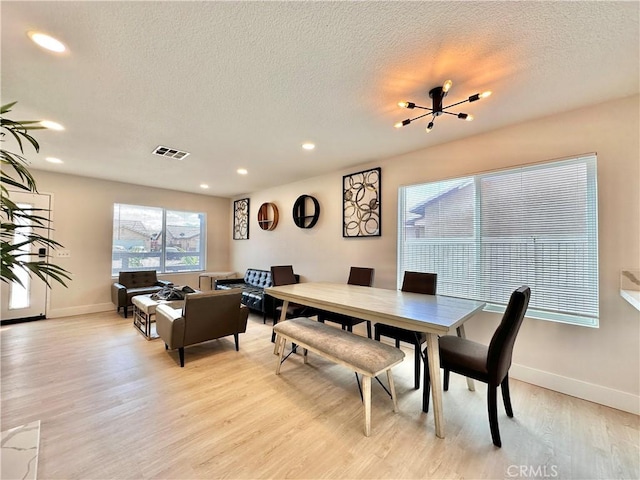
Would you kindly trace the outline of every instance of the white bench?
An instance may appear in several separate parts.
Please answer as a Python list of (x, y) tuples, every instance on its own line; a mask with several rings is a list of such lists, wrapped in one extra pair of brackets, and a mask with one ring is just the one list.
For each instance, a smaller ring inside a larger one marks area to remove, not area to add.
[(371, 427), (371, 379), (384, 372), (387, 373), (390, 393), (393, 401), (394, 412), (398, 411), (397, 401), (391, 368), (401, 362), (405, 355), (401, 350), (371, 339), (360, 336), (307, 318), (299, 317), (278, 323), (273, 328), (277, 336), (276, 343), (276, 352), (279, 352), (276, 374), (279, 375), (287, 339), (305, 349), (303, 359), (307, 364), (307, 349), (338, 364), (345, 366), (363, 376), (363, 395), (365, 419), (365, 436), (369, 436)]

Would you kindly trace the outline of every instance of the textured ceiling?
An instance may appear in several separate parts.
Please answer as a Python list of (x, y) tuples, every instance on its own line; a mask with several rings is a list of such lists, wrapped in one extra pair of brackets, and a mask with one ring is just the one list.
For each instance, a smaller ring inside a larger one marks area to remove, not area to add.
[[(212, 195), (233, 196), (408, 152), (519, 122), (639, 92), (639, 2), (10, 2), (1, 2), (1, 102), (18, 101), (12, 119), (50, 119), (64, 124), (65, 132), (44, 131), (37, 134), (42, 153), (28, 155), (34, 168)], [(433, 132), (425, 134), (426, 120), (398, 130), (391, 126), (412, 112), (396, 107), (399, 99), (429, 105), (428, 91), (448, 79), (453, 80), (450, 103), (488, 89), (494, 92), (488, 99), (465, 105), (464, 111), (475, 115), (475, 122), (464, 122), (450, 116), (438, 117)], [(51, 34), (67, 44), (69, 52), (58, 56), (40, 49), (27, 38), (26, 31), (35, 29)], [(160, 144), (192, 152), (181, 162), (150, 154)], [(62, 166), (44, 162), (46, 155), (64, 159)], [(310, 153), (300, 148), (306, 140), (318, 146)], [(245, 177), (235, 173), (240, 166), (250, 170)], [(201, 182), (211, 185), (206, 192), (199, 188)]]

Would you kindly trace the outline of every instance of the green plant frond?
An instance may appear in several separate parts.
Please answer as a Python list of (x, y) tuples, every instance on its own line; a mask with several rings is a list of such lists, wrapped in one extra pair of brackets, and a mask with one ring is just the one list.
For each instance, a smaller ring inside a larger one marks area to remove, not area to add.
[[(18, 251), (24, 246), (32, 244), (43, 245), (41, 246), (49, 247), (55, 250), (57, 248), (62, 247), (62, 245), (56, 241), (38, 234), (32, 233), (27, 236), (25, 240), (15, 243), (3, 242), (0, 248), (2, 252)], [(29, 252), (24, 252), (19, 255), (36, 255)]]
[(13, 178), (2, 175), (1, 182), (6, 184), (20, 189), (26, 191), (33, 191), (27, 186), (26, 186), (18, 181), (14, 180)]
[[(53, 280), (67, 287), (65, 280), (71, 280), (69, 272), (63, 268), (39, 257), (32, 260), (37, 255), (22, 250), (23, 247), (39, 245), (54, 249), (63, 245), (48, 238), (50, 220), (39, 213), (49, 210), (28, 207), (22, 208), (10, 199), (10, 188), (37, 193), (36, 181), (29, 171), (29, 163), (22, 155), (0, 148), (0, 160), (3, 168), (0, 178), (2, 197), (0, 205), (0, 213), (2, 217), (0, 237), (0, 254), (1, 259), (0, 278), (3, 282), (14, 282), (22, 286), (22, 283), (15, 273), (15, 269), (22, 269), (44, 281), (47, 286), (51, 287), (49, 280)], [(38, 141), (28, 132), (45, 129), (38, 120), (16, 121), (4, 117), (17, 102), (11, 102), (0, 107), (0, 140), (4, 143), (7, 138), (12, 138), (17, 142), (20, 152), (24, 154), (24, 141), (29, 142), (38, 153), (40, 147)], [(40, 234), (41, 230), (47, 230), (47, 237)], [(28, 231), (20, 231), (20, 227), (29, 227)], [(15, 244), (16, 236), (21, 240)]]
[[(8, 130), (17, 142), (21, 152), (24, 153), (23, 144), (22, 146), (22, 141), (17, 131), (11, 128), (8, 129)], [(3, 126), (5, 125), (2, 126), (5, 128), (7, 128)]]
[(23, 287), (24, 286), (20, 278), (9, 268), (6, 268), (3, 260), (1, 271), (1, 279), (6, 283), (15, 283)]
[(4, 114), (10, 112), (12, 107), (18, 102), (16, 101), (0, 106), (0, 114)]
[[(35, 210), (23, 209), (19, 207), (11, 211), (14, 217), (20, 218), (25, 220), (36, 224), (35, 226), (41, 226), (39, 227), (48, 228), (46, 224), (51, 222), (48, 218), (30, 213), (32, 211), (37, 211)], [(30, 224), (26, 224), (23, 226), (33, 226), (35, 225)]]
[[(10, 273), (11, 281), (14, 281), (22, 286), (22, 283), (13, 270), (18, 269), (22, 269), (28, 272), (31, 277), (34, 275), (40, 279), (50, 288), (52, 287), (47, 276), (66, 287), (65, 279), (67, 280), (71, 280), (71, 278), (68, 271), (56, 265), (41, 261), (32, 262), (20, 261), (16, 261), (11, 268), (7, 267), (7, 269)], [(5, 265), (3, 260), (2, 272), (3, 270), (3, 280), (4, 278)]]

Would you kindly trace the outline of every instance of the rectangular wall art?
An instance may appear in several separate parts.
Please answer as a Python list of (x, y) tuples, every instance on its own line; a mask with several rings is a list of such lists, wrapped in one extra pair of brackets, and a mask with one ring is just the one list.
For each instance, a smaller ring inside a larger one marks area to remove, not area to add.
[(381, 235), (381, 168), (376, 168), (343, 176), (343, 237), (368, 237)]
[(250, 199), (246, 198), (234, 201), (233, 238), (235, 240), (244, 240), (249, 239), (249, 211)]

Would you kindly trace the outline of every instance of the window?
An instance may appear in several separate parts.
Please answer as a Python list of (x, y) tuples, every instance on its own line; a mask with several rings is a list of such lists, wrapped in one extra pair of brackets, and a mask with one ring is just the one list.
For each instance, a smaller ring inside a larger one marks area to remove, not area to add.
[(112, 275), (116, 276), (120, 271), (143, 270), (156, 270), (160, 273), (167, 273), (204, 270), (206, 260), (202, 245), (205, 245), (206, 217), (204, 213), (174, 211), (160, 208), (120, 204), (114, 204), (112, 255)]
[(399, 191), (398, 278), (407, 270), (438, 273), (438, 293), (488, 302), (488, 310), (503, 311), (512, 291), (524, 283), (532, 288), (532, 295), (527, 316), (580, 325), (597, 326), (599, 313), (596, 163), (595, 154), (573, 159), (500, 171), (433, 183), (401, 187)]

